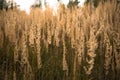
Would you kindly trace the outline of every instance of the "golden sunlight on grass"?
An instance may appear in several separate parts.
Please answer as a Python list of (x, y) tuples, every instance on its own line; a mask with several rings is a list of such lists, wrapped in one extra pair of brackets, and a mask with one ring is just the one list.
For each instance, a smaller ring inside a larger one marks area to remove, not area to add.
[(59, 9), (57, 15), (53, 15), (52, 11), (48, 7), (44, 13), (41, 9), (35, 8), (37, 9), (32, 9), (30, 14), (28, 16), (24, 11), (20, 11), (16, 9), (5, 11), (0, 11), (0, 80), (120, 80), (120, 23), (120, 5), (114, 2), (108, 2), (104, 3), (100, 3), (97, 7), (91, 10), (91, 6), (89, 4), (80, 9), (75, 7), (71, 9), (67, 9), (62, 6)]

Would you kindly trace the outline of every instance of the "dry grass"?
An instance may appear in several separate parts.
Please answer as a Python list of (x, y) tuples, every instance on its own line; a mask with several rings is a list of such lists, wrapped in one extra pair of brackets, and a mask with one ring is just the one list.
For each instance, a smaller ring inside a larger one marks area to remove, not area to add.
[(109, 2), (103, 3), (105, 4), (100, 3), (97, 8), (91, 10), (91, 6), (87, 5), (83, 8), (65, 9), (62, 5), (59, 9), (57, 15), (53, 15), (51, 9), (47, 9), (44, 13), (39, 9), (32, 9), (31, 15), (27, 15), (23, 12), (16, 9), (12, 10), (4, 11), (0, 11), (0, 60), (0, 80), (57, 80), (119, 80), (120, 70), (120, 13), (120, 6), (115, 2)]

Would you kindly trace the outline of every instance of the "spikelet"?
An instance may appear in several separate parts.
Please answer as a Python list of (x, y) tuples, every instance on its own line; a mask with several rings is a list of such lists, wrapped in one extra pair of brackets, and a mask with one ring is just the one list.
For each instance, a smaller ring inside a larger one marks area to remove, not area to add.
[(56, 26), (54, 37), (56, 47), (57, 46), (59, 46), (60, 38), (59, 40), (59, 35), (60, 29), (58, 28), (60, 28), (59, 24), (57, 28)]
[(34, 44), (35, 34), (35, 27), (33, 23), (30, 27), (29, 36), (29, 41), (31, 46), (35, 45)]
[[(117, 79), (119, 79), (120, 69), (120, 37), (119, 33), (115, 32), (114, 31), (113, 40), (114, 40), (113, 43), (113, 49), (115, 61), (115, 64), (117, 64), (112, 66), (116, 69), (116, 73)], [(114, 70), (114, 69), (113, 68), (113, 70)]]
[(26, 33), (23, 29), (23, 33), (21, 39), (21, 44), (22, 54), (21, 52), (22, 60), (23, 64), (25, 64), (29, 61), (28, 60), (27, 48), (26, 41)]
[[(15, 48), (14, 48), (14, 63), (16, 63), (17, 60), (18, 60), (18, 51), (19, 51), (19, 41), (17, 40), (19, 39), (17, 34), (16, 34), (17, 36), (16, 36)], [(17, 39), (18, 38), (18, 39)]]
[(120, 72), (120, 63), (119, 65), (120, 61), (120, 39), (119, 37), (116, 45), (116, 49), (115, 53), (116, 57), (116, 65), (117, 63), (116, 67), (118, 71), (119, 70)]
[(86, 58), (86, 62), (88, 63), (88, 67), (84, 67), (87, 75), (90, 75), (92, 72), (92, 70), (94, 66), (94, 58), (96, 57), (95, 50), (97, 49), (98, 45), (95, 33), (94, 34), (95, 29), (94, 31), (92, 27), (90, 31), (90, 36), (88, 44), (88, 54), (87, 52), (88, 58)]
[(81, 32), (79, 42), (77, 46), (78, 55), (77, 53), (78, 60), (78, 64), (81, 65), (82, 58), (84, 57), (84, 51), (85, 45), (84, 47), (85, 43), (85, 36), (83, 30), (81, 30), (80, 34)]
[[(70, 27), (71, 29), (70, 29), (71, 46), (72, 48), (75, 48), (75, 42), (76, 40), (75, 37), (77, 36), (75, 35), (75, 27), (76, 27), (75, 24), (77, 23), (75, 22), (76, 21), (71, 19), (71, 22), (70, 22), (71, 23), (71, 27)], [(73, 14), (70, 14), (72, 16), (72, 18), (74, 17), (74, 13)], [(71, 22), (72, 22), (72, 23)]]
[(35, 36), (36, 43), (37, 53), (37, 57), (38, 69), (41, 68), (41, 44), (40, 46), (41, 42), (40, 39), (41, 41), (41, 26), (39, 25), (37, 25), (36, 32), (36, 38)]
[(65, 28), (67, 36), (71, 37), (71, 35), (69, 34), (71, 34), (72, 22), (71, 24), (72, 18), (70, 11), (68, 10), (66, 14), (66, 30)]
[(112, 53), (112, 47), (110, 43), (110, 40), (107, 34), (108, 33), (104, 33), (104, 41), (106, 48), (105, 52), (106, 50), (105, 55), (105, 65), (104, 63), (105, 69), (105, 74), (107, 75), (109, 73), (110, 63), (111, 65)]
[(52, 35), (51, 32), (52, 34), (51, 29), (51, 25), (49, 24), (47, 24), (47, 43), (50, 44), (51, 44), (51, 39)]
[(24, 28), (23, 33), (21, 39), (21, 47), (22, 51), (21, 56), (21, 64), (23, 68), (24, 76), (24, 80), (28, 79), (32, 80), (30, 78), (32, 77), (30, 76), (32, 72), (32, 69), (28, 60), (28, 56), (27, 45), (27, 24), (26, 23), (24, 24), (25, 26), (24, 25), (25, 29)]
[[(11, 17), (10, 15), (9, 20), (7, 19), (5, 22), (5, 29), (4, 27), (6, 35), (8, 38), (10, 42), (15, 42), (15, 38), (16, 34), (15, 33), (15, 25), (16, 25), (14, 13), (11, 13)], [(11, 28), (12, 26), (12, 30)]]

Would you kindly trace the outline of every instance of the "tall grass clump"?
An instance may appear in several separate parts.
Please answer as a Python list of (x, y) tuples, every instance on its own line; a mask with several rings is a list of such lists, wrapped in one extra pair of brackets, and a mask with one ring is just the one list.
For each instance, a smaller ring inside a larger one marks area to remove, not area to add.
[(90, 4), (86, 4), (83, 8), (74, 7), (70, 8), (66, 8), (62, 5), (60, 5), (59, 9), (56, 16), (49, 7), (44, 11), (37, 8), (31, 9), (31, 12), (28, 16), (24, 11), (20, 11), (16, 9), (5, 11), (6, 10), (0, 11), (0, 80), (119, 80), (120, 70), (120, 13), (120, 5), (115, 1), (107, 1), (103, 3), (101, 0), (98, 5), (98, 6), (93, 8)]

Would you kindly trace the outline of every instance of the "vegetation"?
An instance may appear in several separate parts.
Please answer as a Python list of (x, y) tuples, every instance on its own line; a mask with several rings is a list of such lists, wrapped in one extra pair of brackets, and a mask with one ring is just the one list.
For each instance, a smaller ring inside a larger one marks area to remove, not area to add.
[(104, 3), (99, 3), (98, 8), (93, 8), (88, 4), (82, 8), (78, 8), (74, 7), (73, 9), (67, 9), (61, 6), (58, 11), (57, 15), (53, 15), (51, 10), (49, 9), (43, 12), (41, 9), (36, 8), (31, 11), (30, 15), (28, 15), (23, 12), (16, 9), (5, 11), (0, 11), (0, 80), (120, 80), (120, 23), (120, 5), (115, 2), (110, 2), (108, 1)]

